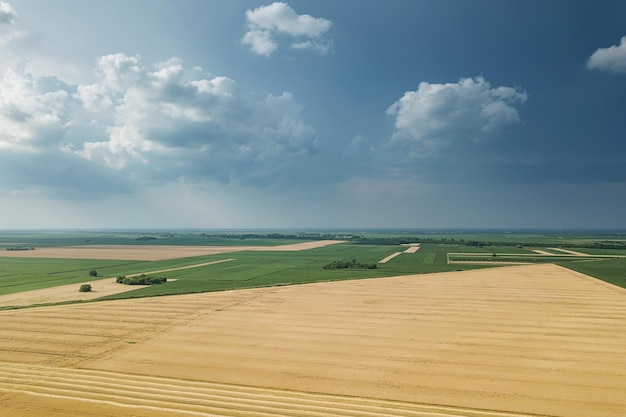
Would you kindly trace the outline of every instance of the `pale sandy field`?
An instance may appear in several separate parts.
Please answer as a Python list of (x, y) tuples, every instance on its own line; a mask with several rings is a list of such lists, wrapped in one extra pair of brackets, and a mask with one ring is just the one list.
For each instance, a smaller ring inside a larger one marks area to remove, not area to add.
[(387, 263), (388, 262), (394, 258), (402, 254), (404, 252), (394, 252), (394, 253), (380, 260), (378, 263), (383, 264)]
[(0, 311), (0, 411), (1, 417), (130, 416), (358, 416), (471, 417), (553, 416), (570, 417), (622, 417), (626, 415), (626, 291), (554, 265), (524, 265), (483, 270), (325, 283), (6, 311)]
[(544, 250), (542, 250), (534, 249), (533, 252), (534, 252), (541, 255), (545, 255), (548, 256), (553, 255), (555, 254)]
[(415, 253), (420, 249), (420, 246), (410, 246), (410, 247), (406, 249), (403, 253), (408, 253), (406, 254)]
[(207, 255), (230, 253), (244, 251), (295, 251), (306, 250), (345, 242), (336, 240), (323, 240), (318, 241), (276, 246), (190, 246), (144, 245), (96, 245), (36, 248), (35, 250), (13, 251), (0, 250), (0, 256), (9, 257), (50, 258), (73, 259), (101, 259), (124, 260), (140, 260), (153, 261)]

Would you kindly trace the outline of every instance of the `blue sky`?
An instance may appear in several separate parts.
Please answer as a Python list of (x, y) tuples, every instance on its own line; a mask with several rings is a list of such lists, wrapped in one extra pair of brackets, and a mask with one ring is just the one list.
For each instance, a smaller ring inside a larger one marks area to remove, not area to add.
[(442, 228), (626, 228), (626, 4), (622, 1), (396, 1), (327, 0), (276, 2), (218, 0), (152, 1), (0, 0), (0, 228), (336, 228), (361, 227)]

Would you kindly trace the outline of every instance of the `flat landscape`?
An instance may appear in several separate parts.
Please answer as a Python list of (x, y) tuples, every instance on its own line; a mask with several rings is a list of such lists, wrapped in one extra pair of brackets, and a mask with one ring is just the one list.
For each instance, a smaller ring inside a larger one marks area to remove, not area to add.
[(626, 409), (626, 355), (626, 291), (554, 265), (527, 265), (472, 271), (420, 275), (176, 296), (0, 312), (0, 398), (4, 416), (136, 415), (217, 415), (236, 416), (273, 415), (518, 416), (623, 416)]
[[(549, 246), (535, 247), (473, 246), (422, 241), (418, 246), (359, 244), (321, 240), (291, 245), (242, 245), (230, 251), (175, 259), (66, 259), (19, 257), (23, 253), (43, 252), (52, 246), (20, 251), (17, 257), (2, 257), (0, 281), (6, 308), (0, 312), (0, 408), (2, 417), (121, 416), (387, 416), (442, 417), (619, 417), (626, 415), (626, 289), (611, 284), (624, 268), (623, 250)], [(112, 277), (119, 272), (131, 275), (146, 273), (172, 278), (171, 282), (106, 295), (99, 282), (115, 287)], [(77, 283), (91, 282), (96, 290), (77, 304), (54, 304), (71, 302), (58, 293), (79, 295)], [(349, 266), (376, 264), (378, 268), (332, 270), (321, 268), (337, 258)], [(178, 245), (129, 245), (128, 252), (166, 251)], [(97, 265), (100, 278), (87, 277), (87, 271)], [(449, 264), (450, 253), (467, 263)], [(598, 275), (603, 281), (572, 269)], [(561, 259), (568, 268), (553, 263)]]

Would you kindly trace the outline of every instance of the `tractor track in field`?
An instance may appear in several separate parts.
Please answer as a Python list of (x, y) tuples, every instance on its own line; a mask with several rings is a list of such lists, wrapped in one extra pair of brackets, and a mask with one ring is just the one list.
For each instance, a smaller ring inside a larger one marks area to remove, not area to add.
[(53, 397), (73, 401), (90, 402), (96, 404), (113, 404), (127, 408), (141, 408), (150, 410), (171, 412), (182, 415), (209, 416), (249, 416), (261, 417), (280, 416), (303, 417), (339, 416), (354, 417), (535, 417), (536, 415), (514, 413), (489, 410), (467, 409), (440, 405), (422, 404), (366, 398), (322, 394), (218, 383), (193, 381), (82, 369), (75, 369), (7, 363), (0, 362), (0, 392), (18, 392), (39, 397)]

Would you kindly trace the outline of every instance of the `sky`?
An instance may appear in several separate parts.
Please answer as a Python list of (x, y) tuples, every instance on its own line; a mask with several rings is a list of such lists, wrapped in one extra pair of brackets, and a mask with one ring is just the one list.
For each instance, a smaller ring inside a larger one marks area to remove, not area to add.
[(223, 0), (92, 0), (0, 0), (0, 229), (215, 228), (477, 228), (626, 229), (626, 1), (508, 0), (292, 0), (287, 2)]

